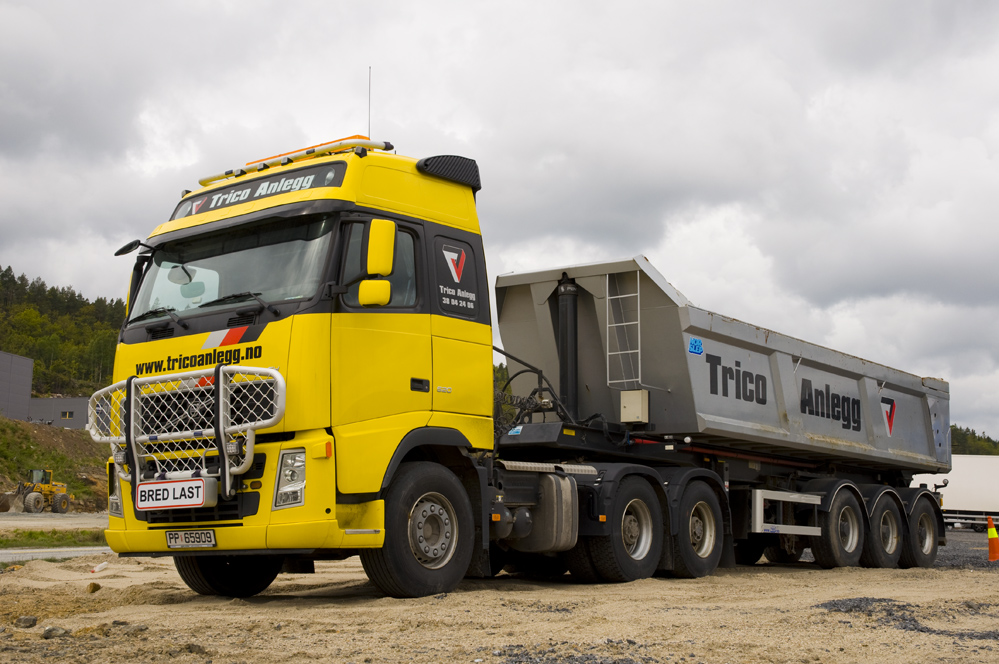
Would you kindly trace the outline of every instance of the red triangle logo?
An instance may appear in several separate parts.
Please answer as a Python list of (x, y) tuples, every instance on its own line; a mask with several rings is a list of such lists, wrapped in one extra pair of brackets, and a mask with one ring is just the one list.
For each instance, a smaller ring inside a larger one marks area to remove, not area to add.
[(881, 397), (881, 404), (882, 410), (884, 417), (886, 426), (889, 436), (891, 436), (893, 431), (893, 426), (896, 409), (895, 400), (888, 397)]

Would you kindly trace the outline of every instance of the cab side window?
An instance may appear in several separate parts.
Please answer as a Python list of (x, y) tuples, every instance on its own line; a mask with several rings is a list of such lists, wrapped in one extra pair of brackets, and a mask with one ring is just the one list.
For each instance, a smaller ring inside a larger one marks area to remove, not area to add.
[[(400, 227), (396, 232), (395, 255), (392, 274), (387, 279), (391, 284), (391, 298), (388, 307), (397, 307), (401, 308), (415, 306), (417, 299), (416, 253), (416, 239), (413, 235)], [(363, 241), (364, 224), (352, 223), (347, 226), (345, 233), (345, 242), (346, 252), (341, 283), (348, 283), (361, 276), (361, 256)], [(344, 301), (348, 306), (359, 307), (358, 294), (360, 282), (352, 285), (344, 296)]]

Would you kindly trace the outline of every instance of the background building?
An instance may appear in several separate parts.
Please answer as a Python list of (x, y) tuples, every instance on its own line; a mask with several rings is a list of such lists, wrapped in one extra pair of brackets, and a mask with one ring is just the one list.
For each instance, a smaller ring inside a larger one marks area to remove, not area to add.
[[(0, 352), (0, 414), (10, 419), (26, 420), (29, 416), (31, 390), (34, 360), (4, 352)], [(84, 419), (86, 411), (84, 407)]]
[(75, 429), (84, 429), (87, 424), (88, 399), (84, 397), (68, 397), (64, 398), (54, 397), (52, 398), (31, 398), (28, 415), (31, 421), (41, 421), (54, 426)]

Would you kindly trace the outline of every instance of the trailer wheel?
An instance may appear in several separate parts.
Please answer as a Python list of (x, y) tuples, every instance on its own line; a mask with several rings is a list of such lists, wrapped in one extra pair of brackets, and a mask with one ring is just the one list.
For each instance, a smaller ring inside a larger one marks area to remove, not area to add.
[(903, 529), (901, 514), (895, 502), (884, 495), (875, 506), (874, 510), (870, 517), (870, 530), (866, 533), (863, 551), (860, 561), (862, 566), (876, 568), (896, 568), (903, 549)]
[(70, 504), (68, 495), (61, 493), (55, 495), (53, 499), (52, 510), (57, 513), (68, 513)]
[(28, 513), (41, 513), (44, 508), (44, 499), (41, 493), (35, 492), (30, 492), (24, 499), (24, 511)]
[(649, 483), (637, 477), (628, 477), (622, 481), (613, 500), (609, 535), (593, 537), (588, 542), (591, 562), (602, 580), (610, 582), (627, 582), (652, 576), (656, 570), (660, 558), (663, 539), (662, 516), (658, 498)]
[(860, 506), (852, 492), (846, 489), (841, 489), (833, 500), (830, 510), (819, 514), (819, 526), (822, 534), (812, 538), (812, 550), (816, 563), (825, 568), (856, 566), (860, 561), (864, 545), (864, 524)]
[(394, 597), (420, 597), (453, 590), (465, 576), (473, 553), (474, 525), (470, 501), (459, 479), (447, 468), (432, 462), (408, 462), (401, 465), (385, 497), (385, 542), (381, 549), (363, 549), (360, 554), (362, 565), (368, 577), (382, 592)]
[(721, 508), (716, 495), (705, 482), (693, 481), (686, 487), (681, 502), (681, 511), (678, 534), (674, 541), (675, 553), (675, 562), (674, 575), (683, 578), (697, 578), (712, 574), (718, 566), (722, 553), (723, 537)]
[(250, 597), (264, 591), (274, 580), (281, 570), (284, 560), (284, 556), (179, 556), (174, 558), (175, 567), (185, 584), (196, 593), (203, 595), (217, 595), (240, 598)]
[(898, 565), (903, 568), (920, 567), (932, 567), (936, 559), (938, 543), (938, 526), (935, 513), (929, 501), (925, 497), (918, 500), (908, 520), (908, 527), (903, 537), (902, 550)]
[(755, 565), (769, 549), (766, 538), (760, 536), (755, 534), (750, 534), (748, 538), (735, 541), (735, 559), (737, 564), (742, 565)]
[(799, 562), (804, 550), (804, 547), (795, 546), (793, 551), (789, 552), (781, 545), (770, 546), (765, 549), (764, 554), (769, 562), (780, 564), (791, 564)]

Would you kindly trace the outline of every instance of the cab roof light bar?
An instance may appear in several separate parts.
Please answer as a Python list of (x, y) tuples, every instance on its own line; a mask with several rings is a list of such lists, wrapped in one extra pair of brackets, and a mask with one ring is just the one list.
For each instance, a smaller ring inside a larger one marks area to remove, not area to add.
[(395, 150), (393, 144), (386, 141), (373, 141), (363, 136), (356, 136), (315, 146), (294, 152), (276, 156), (256, 162), (249, 162), (245, 167), (229, 170), (222, 173), (202, 178), (197, 181), (203, 186), (232, 177), (238, 177), (244, 175), (250, 170), (259, 171), (276, 166), (287, 165), (295, 162), (357, 147), (387, 151)]

